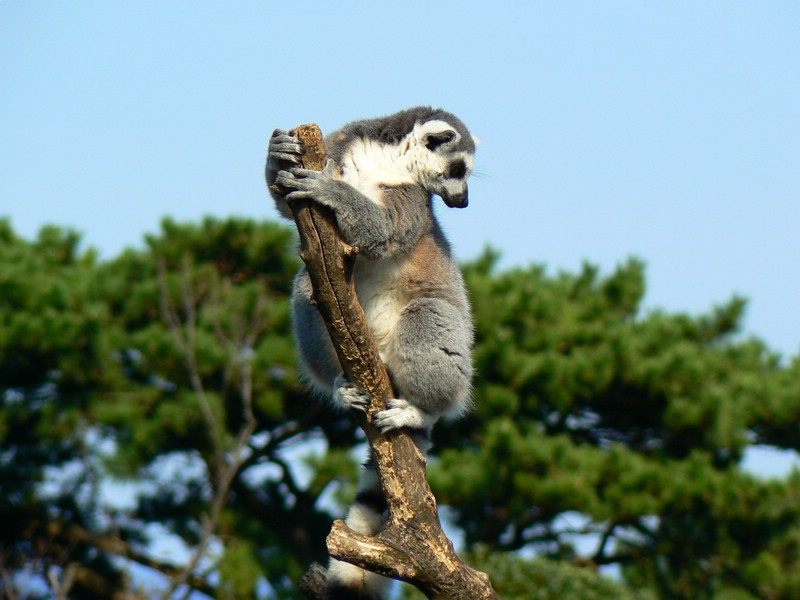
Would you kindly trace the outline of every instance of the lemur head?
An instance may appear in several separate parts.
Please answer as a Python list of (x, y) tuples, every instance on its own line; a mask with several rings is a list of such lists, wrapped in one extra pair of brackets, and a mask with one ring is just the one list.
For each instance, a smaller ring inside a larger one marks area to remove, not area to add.
[(352, 122), (327, 138), (329, 156), (339, 167), (342, 178), (357, 187), (377, 184), (390, 185), (417, 184), (432, 194), (440, 196), (448, 206), (462, 208), (468, 205), (468, 179), (473, 167), (476, 140), (458, 118), (443, 110), (420, 106), (383, 117)]
[(474, 157), (476, 141), (459, 119), (452, 115), (443, 111), (437, 111), (432, 114), (430, 119), (417, 123), (409, 134), (412, 152), (412, 160), (410, 168), (417, 183), (433, 194), (440, 196), (447, 206), (459, 208), (468, 206), (468, 178), (474, 166)]

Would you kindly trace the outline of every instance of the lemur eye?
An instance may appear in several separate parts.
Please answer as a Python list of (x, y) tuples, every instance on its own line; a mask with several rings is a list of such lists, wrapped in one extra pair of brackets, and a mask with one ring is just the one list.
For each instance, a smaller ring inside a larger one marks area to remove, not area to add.
[(447, 178), (459, 179), (463, 178), (466, 174), (466, 164), (462, 161), (456, 161), (451, 164), (447, 173)]
[(425, 144), (429, 151), (435, 151), (438, 147), (451, 141), (456, 137), (456, 133), (451, 130), (447, 130), (436, 133), (433, 133), (426, 136)]

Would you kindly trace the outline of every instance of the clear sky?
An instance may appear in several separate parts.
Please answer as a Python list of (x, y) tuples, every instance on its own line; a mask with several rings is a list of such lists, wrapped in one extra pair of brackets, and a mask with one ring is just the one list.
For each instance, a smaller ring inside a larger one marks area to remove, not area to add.
[(800, 347), (800, 2), (357, 2), (0, 0), (0, 215), (8, 215), (17, 231), (30, 239), (45, 222), (74, 227), (108, 259), (127, 246), (142, 246), (144, 233), (157, 231), (163, 215), (197, 222), (205, 215), (275, 218), (263, 181), (263, 163), (270, 130), (315, 121), (327, 132), (353, 119), (382, 115), (416, 104), (438, 105), (459, 115), (481, 140), (468, 210), (437, 209), (460, 257), (474, 257), (489, 243), (503, 252), (503, 266), (545, 263), (552, 271), (578, 269), (583, 259), (600, 265), (605, 273), (632, 254), (649, 264), (646, 307), (700, 313), (738, 293), (750, 298), (745, 329), (785, 355), (797, 355)]

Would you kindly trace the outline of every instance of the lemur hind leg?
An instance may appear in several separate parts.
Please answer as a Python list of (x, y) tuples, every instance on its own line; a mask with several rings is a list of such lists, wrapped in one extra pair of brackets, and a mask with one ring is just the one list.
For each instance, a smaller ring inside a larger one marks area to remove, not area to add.
[[(386, 409), (375, 414), (373, 423), (383, 432), (403, 428), (428, 433), (440, 416), (449, 413), (459, 414), (469, 408), (472, 367), (470, 356), (471, 335), (469, 324), (465, 323), (461, 312), (445, 300), (434, 298), (419, 298), (411, 301), (402, 312), (391, 346), (387, 352), (387, 365), (400, 397), (388, 400)], [(334, 400), (339, 406), (366, 411), (371, 400), (367, 393), (340, 376), (334, 385)]]

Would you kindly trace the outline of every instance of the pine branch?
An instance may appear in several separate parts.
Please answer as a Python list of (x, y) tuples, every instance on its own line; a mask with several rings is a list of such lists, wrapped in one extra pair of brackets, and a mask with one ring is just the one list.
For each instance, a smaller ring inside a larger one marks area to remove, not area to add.
[[(162, 314), (184, 358), (194, 392), (200, 406), (214, 449), (213, 468), (209, 469), (214, 495), (209, 512), (203, 517), (202, 533), (186, 566), (179, 572), (173, 575), (169, 586), (161, 596), (162, 600), (170, 598), (179, 587), (189, 582), (205, 554), (216, 531), (233, 482), (240, 472), (249, 450), (249, 442), (257, 426), (253, 410), (252, 387), (252, 346), (261, 329), (253, 322), (253, 330), (242, 343), (233, 343), (238, 347), (232, 352), (241, 376), (242, 425), (232, 447), (226, 449), (223, 436), (224, 425), (215, 414), (207, 397), (195, 356), (195, 342), (197, 318), (197, 299), (192, 283), (192, 274), (187, 258), (183, 266), (183, 278), (181, 290), (183, 312), (186, 316), (186, 325), (182, 324), (171, 302), (163, 259), (159, 265), (159, 278), (161, 286), (161, 300)], [(258, 311), (254, 318), (258, 321)], [(185, 593), (190, 594), (191, 588)]]
[[(77, 525), (57, 520), (53, 520), (46, 523), (34, 521), (31, 528), (30, 535), (32, 539), (41, 539), (48, 538), (68, 546), (75, 545), (92, 547), (106, 553), (122, 557), (144, 566), (160, 572), (169, 577), (175, 577), (183, 573), (183, 568), (166, 562), (155, 560), (150, 556), (136, 549), (128, 543), (116, 536), (97, 534)], [(213, 597), (216, 593), (216, 588), (203, 578), (190, 574), (186, 581), (190, 587)]]

